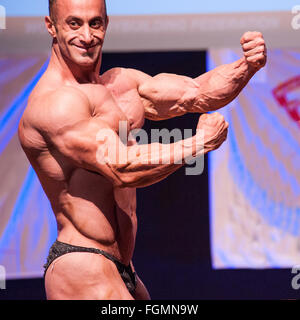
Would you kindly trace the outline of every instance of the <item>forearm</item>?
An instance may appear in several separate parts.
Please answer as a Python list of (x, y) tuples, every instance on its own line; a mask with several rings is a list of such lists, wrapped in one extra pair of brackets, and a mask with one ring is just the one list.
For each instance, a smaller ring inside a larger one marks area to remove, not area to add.
[(128, 147), (122, 145), (119, 149), (116, 156), (112, 153), (105, 158), (106, 166), (109, 168), (120, 183), (119, 187), (144, 187), (153, 184), (162, 180), (180, 168), (185, 164), (185, 159), (187, 159), (199, 157), (210, 150), (204, 149), (203, 146), (203, 136), (200, 131), (193, 137), (170, 144), (165, 144), (155, 143), (144, 145), (136, 145)]
[(139, 87), (139, 92), (143, 100), (145, 107), (145, 117), (152, 120), (161, 120), (183, 115), (187, 113), (204, 113), (210, 111), (216, 110), (230, 103), (241, 91), (255, 73), (256, 70), (248, 64), (245, 58), (242, 58), (233, 63), (220, 66), (194, 79), (187, 77), (169, 74), (159, 74)]
[(249, 65), (244, 57), (230, 64), (226, 64), (218, 67), (200, 76), (194, 80), (198, 88), (198, 92), (194, 93), (196, 97), (194, 103), (188, 104), (189, 112), (197, 112), (201, 113), (216, 110), (226, 105), (236, 98), (241, 91), (249, 81), (256, 71), (254, 68)]

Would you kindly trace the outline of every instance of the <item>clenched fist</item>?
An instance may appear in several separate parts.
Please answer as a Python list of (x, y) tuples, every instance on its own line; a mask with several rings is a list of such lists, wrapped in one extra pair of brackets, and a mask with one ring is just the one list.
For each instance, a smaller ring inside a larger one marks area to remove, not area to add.
[(241, 44), (243, 49), (245, 58), (249, 65), (250, 65), (256, 69), (259, 69), (266, 65), (267, 57), (267, 52), (265, 42), (263, 37), (261, 33), (259, 32), (245, 32), (240, 41)]
[(221, 114), (217, 112), (210, 114), (205, 114), (201, 115), (198, 122), (197, 129), (204, 129), (204, 147), (205, 151), (211, 151), (216, 149), (220, 147), (222, 143), (226, 140), (227, 136), (228, 128), (229, 125)]

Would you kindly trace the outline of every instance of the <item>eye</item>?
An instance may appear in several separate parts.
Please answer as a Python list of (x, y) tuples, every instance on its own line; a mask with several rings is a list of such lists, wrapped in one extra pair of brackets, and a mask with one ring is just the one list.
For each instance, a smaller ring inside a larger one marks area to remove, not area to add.
[(99, 29), (102, 25), (101, 21), (97, 20), (95, 20), (91, 22), (90, 25), (91, 27), (95, 29)]
[(69, 22), (69, 24), (71, 27), (71, 28), (75, 29), (79, 27), (79, 25), (77, 21), (73, 20)]

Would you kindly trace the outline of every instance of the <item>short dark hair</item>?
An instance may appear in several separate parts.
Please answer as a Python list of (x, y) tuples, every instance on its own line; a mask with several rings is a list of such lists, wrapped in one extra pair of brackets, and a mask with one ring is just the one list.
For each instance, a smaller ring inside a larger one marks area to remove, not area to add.
[[(49, 0), (49, 14), (51, 19), (55, 22), (56, 20), (56, 16), (54, 8), (54, 4), (55, 5), (57, 0)], [(107, 13), (106, 0), (104, 0), (105, 8), (105, 15), (107, 18)]]
[(54, 9), (53, 9), (55, 2), (56, 4), (56, 0), (49, 0), (49, 13), (50, 17), (54, 22), (55, 20), (55, 18)]

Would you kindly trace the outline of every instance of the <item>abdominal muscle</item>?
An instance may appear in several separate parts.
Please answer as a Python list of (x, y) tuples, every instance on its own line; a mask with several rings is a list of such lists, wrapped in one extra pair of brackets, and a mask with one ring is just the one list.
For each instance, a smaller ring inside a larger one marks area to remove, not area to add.
[(58, 229), (58, 240), (69, 244), (87, 247), (92, 247), (104, 250), (111, 254), (121, 262), (126, 265), (130, 263), (133, 253), (137, 228), (136, 209), (136, 190), (127, 188), (114, 188), (110, 182), (100, 175), (81, 169), (76, 169), (68, 183), (67, 190), (62, 190), (58, 198), (58, 205), (51, 206), (57, 208), (55, 214), (57, 219)]

